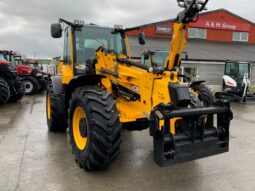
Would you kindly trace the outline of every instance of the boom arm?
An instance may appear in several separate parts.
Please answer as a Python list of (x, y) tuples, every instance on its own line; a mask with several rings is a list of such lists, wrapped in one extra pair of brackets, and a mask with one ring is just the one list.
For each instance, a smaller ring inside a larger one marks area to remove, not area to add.
[(176, 68), (180, 65), (181, 55), (186, 45), (186, 36), (188, 31), (189, 25), (189, 23), (193, 21), (195, 16), (205, 9), (205, 7), (209, 0), (177, 0), (179, 6), (185, 8), (185, 10), (179, 13), (176, 19), (176, 21), (174, 25), (174, 32), (172, 40), (170, 44), (170, 50), (169, 55), (166, 62), (165, 67), (167, 70), (171, 70)]

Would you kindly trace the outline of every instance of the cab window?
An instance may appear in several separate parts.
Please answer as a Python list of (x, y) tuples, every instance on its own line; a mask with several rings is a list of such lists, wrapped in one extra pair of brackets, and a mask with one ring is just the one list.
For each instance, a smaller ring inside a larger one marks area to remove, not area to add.
[(65, 65), (66, 64), (71, 64), (71, 60), (70, 45), (70, 29), (68, 28), (65, 29), (64, 44), (64, 54), (63, 56)]

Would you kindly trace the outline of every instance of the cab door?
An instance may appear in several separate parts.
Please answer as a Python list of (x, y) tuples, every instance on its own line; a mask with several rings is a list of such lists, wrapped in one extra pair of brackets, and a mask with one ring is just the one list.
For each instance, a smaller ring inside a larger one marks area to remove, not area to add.
[(74, 75), (74, 61), (73, 44), (73, 33), (70, 26), (65, 29), (64, 36), (64, 53), (63, 58), (62, 75), (62, 83), (65, 84), (69, 84), (69, 83), (72, 79)]

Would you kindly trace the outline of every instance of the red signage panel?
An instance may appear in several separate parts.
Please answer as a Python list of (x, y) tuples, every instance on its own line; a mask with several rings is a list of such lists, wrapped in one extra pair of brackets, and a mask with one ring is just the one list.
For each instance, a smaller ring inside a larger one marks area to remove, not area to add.
[(156, 25), (156, 29), (155, 27), (156, 31), (156, 33), (159, 34), (166, 34), (171, 35), (172, 33), (172, 27), (170, 26)]
[(243, 23), (234, 22), (224, 21), (214, 20), (200, 19), (195, 23), (191, 23), (190, 25), (191, 27), (202, 28), (214, 29), (225, 30), (237, 31), (250, 32), (251, 28), (251, 24)]

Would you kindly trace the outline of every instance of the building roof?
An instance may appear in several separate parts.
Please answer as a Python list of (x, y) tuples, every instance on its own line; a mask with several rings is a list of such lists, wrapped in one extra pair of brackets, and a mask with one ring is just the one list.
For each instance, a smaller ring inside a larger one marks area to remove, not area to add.
[(234, 13), (222, 8), (223, 9), (218, 9), (210, 11), (200, 13), (200, 16), (202, 16), (210, 14), (214, 14), (218, 12), (225, 12), (244, 21), (249, 23), (253, 25), (254, 25), (254, 22), (251, 21), (240, 16), (236, 14), (234, 14)]
[[(240, 16), (229, 11), (225, 9), (217, 9), (215, 10), (209, 11), (200, 13), (200, 16), (204, 16), (209, 14), (213, 14), (219, 12), (225, 12), (244, 21), (249, 23), (253, 25), (255, 24), (255, 23)], [(151, 23), (137, 26), (133, 28), (144, 28), (154, 25), (170, 22), (174, 22), (175, 20), (175, 18), (171, 19), (169, 19), (161, 21)]]
[[(255, 62), (255, 45), (244, 43), (239, 43), (235, 42), (229, 43), (210, 41), (194, 39), (188, 39), (187, 44), (185, 50), (188, 54), (189, 60), (204, 61), (222, 61), (231, 60), (246, 61)], [(146, 51), (149, 50), (153, 51), (158, 50), (169, 50), (169, 43), (170, 39), (166, 40), (167, 39), (149, 38), (146, 39), (146, 44), (143, 46), (138, 45), (136, 37), (129, 37), (129, 41), (131, 49), (131, 56), (136, 57), (140, 57), (142, 51)]]

